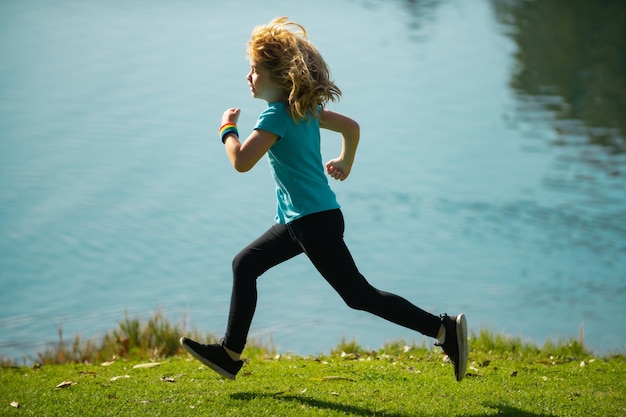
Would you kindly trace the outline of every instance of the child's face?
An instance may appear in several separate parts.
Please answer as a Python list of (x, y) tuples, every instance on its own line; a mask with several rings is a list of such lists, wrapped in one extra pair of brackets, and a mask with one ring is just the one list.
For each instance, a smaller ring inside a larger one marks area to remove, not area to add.
[(250, 63), (251, 69), (246, 78), (248, 81), (252, 96), (255, 98), (266, 100), (268, 102), (285, 101), (287, 97), (285, 92), (273, 83), (271, 79), (269, 70), (262, 66), (256, 64), (254, 60), (250, 59)]

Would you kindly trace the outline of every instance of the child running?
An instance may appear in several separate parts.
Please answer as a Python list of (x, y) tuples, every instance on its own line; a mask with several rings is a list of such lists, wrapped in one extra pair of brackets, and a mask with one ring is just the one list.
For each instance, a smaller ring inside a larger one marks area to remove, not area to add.
[[(318, 51), (308, 39), (304, 27), (283, 17), (254, 29), (247, 50), (251, 70), (246, 77), (253, 97), (267, 101), (268, 106), (260, 115), (252, 132), (245, 141), (240, 142), (237, 124), (241, 109), (231, 108), (223, 113), (219, 134), (231, 163), (238, 172), (249, 171), (266, 153), (276, 185), (277, 211), (274, 223), (267, 231), (237, 254), (233, 261), (233, 286), (227, 328), (221, 344), (205, 345), (183, 336), (180, 341), (182, 346), (198, 360), (223, 376), (234, 380), (243, 364), (241, 359), (257, 303), (257, 278), (271, 268), (303, 253), (351, 309), (366, 311), (389, 321), (437, 339), (436, 345), (441, 347), (453, 363), (456, 380), (461, 381), (465, 375), (468, 355), (466, 317), (462, 314), (436, 316), (419, 308), (400, 296), (373, 288), (359, 271), (343, 239), (344, 219), (335, 195), (329, 185), (326, 175), (342, 182), (349, 177), (354, 161), (360, 134), (359, 125), (349, 117), (326, 109), (326, 103), (340, 99), (341, 92), (331, 79), (329, 68)], [(320, 149), (320, 128), (338, 132), (342, 139), (342, 150), (339, 156), (323, 165)]]

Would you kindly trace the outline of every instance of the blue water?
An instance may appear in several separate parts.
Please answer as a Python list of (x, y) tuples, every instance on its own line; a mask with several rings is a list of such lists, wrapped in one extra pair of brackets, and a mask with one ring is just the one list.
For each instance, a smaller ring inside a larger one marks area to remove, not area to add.
[[(566, 28), (571, 19), (583, 26), (615, 11), (590, 13), (591, 2), (573, 2), (571, 15), (534, 2), (461, 0), (413, 2), (372, 0), (300, 2), (114, 1), (28, 1), (0, 3), (0, 281), (0, 355), (14, 359), (31, 358), (57, 339), (60, 326), (65, 337), (96, 338), (115, 327), (125, 314), (144, 318), (158, 310), (190, 327), (221, 335), (225, 327), (230, 296), (230, 263), (236, 252), (271, 225), (275, 208), (273, 185), (265, 159), (246, 175), (233, 171), (215, 134), (224, 108), (241, 107), (240, 131), (250, 130), (266, 103), (249, 98), (245, 44), (253, 27), (283, 14), (304, 25), (327, 60), (344, 97), (330, 108), (348, 114), (361, 124), (362, 138), (353, 172), (347, 182), (332, 182), (346, 217), (346, 240), (361, 270), (376, 287), (398, 293), (435, 314), (466, 312), (472, 331), (487, 328), (541, 344), (547, 339), (578, 337), (583, 328), (587, 346), (601, 354), (625, 349), (626, 324), (618, 318), (626, 313), (626, 129), (624, 125), (626, 65), (614, 56), (626, 56), (623, 24), (612, 20), (588, 48), (600, 53), (567, 50), (583, 35)], [(420, 335), (347, 307), (303, 257), (270, 270), (259, 280), (259, 305), (250, 336), (272, 340), (279, 350), (303, 354), (326, 353), (344, 337), (374, 349), (393, 339), (422, 340)], [(336, 156), (340, 148), (339, 137), (323, 133), (324, 159)], [(550, 48), (558, 34), (558, 55)], [(624, 5), (608, 2), (621, 13)]]

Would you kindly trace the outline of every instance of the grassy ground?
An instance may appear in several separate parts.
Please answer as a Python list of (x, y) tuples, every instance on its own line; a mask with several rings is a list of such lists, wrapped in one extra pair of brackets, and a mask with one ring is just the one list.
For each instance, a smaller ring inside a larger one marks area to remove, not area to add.
[[(142, 342), (147, 350), (141, 354), (125, 338), (118, 338), (118, 354), (104, 362), (74, 363), (66, 360), (62, 364), (26, 366), (15, 366), (6, 362), (0, 369), (0, 416), (215, 416), (491, 416), (626, 416), (626, 358), (622, 355), (594, 357), (577, 341), (547, 344), (540, 348), (484, 331), (470, 338), (470, 366), (466, 378), (459, 384), (454, 379), (452, 367), (438, 349), (425, 346), (406, 346), (404, 342), (391, 343), (376, 352), (365, 352), (354, 343), (343, 342), (327, 356), (311, 357), (293, 357), (257, 347), (247, 351), (247, 360), (236, 381), (225, 380), (187, 355), (176, 351), (156, 359), (147, 357), (163, 351)], [(67, 353), (47, 352), (53, 357), (66, 356), (81, 349), (74, 345)]]

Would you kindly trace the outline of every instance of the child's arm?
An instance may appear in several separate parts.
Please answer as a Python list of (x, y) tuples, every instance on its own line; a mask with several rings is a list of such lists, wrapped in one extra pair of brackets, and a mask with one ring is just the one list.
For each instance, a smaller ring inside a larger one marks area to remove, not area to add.
[(347, 116), (324, 109), (320, 115), (320, 127), (338, 132), (342, 135), (342, 150), (340, 156), (326, 163), (326, 170), (329, 175), (337, 180), (343, 181), (349, 176), (354, 160), (360, 136), (360, 128), (357, 122)]
[[(239, 172), (245, 172), (249, 170), (253, 167), (278, 139), (276, 135), (264, 130), (254, 130), (246, 140), (242, 144), (236, 134), (228, 134), (224, 140), (226, 152), (229, 159), (234, 168)], [(240, 112), (240, 109), (229, 109), (224, 112), (222, 119), (222, 124), (229, 122), (237, 123)]]

